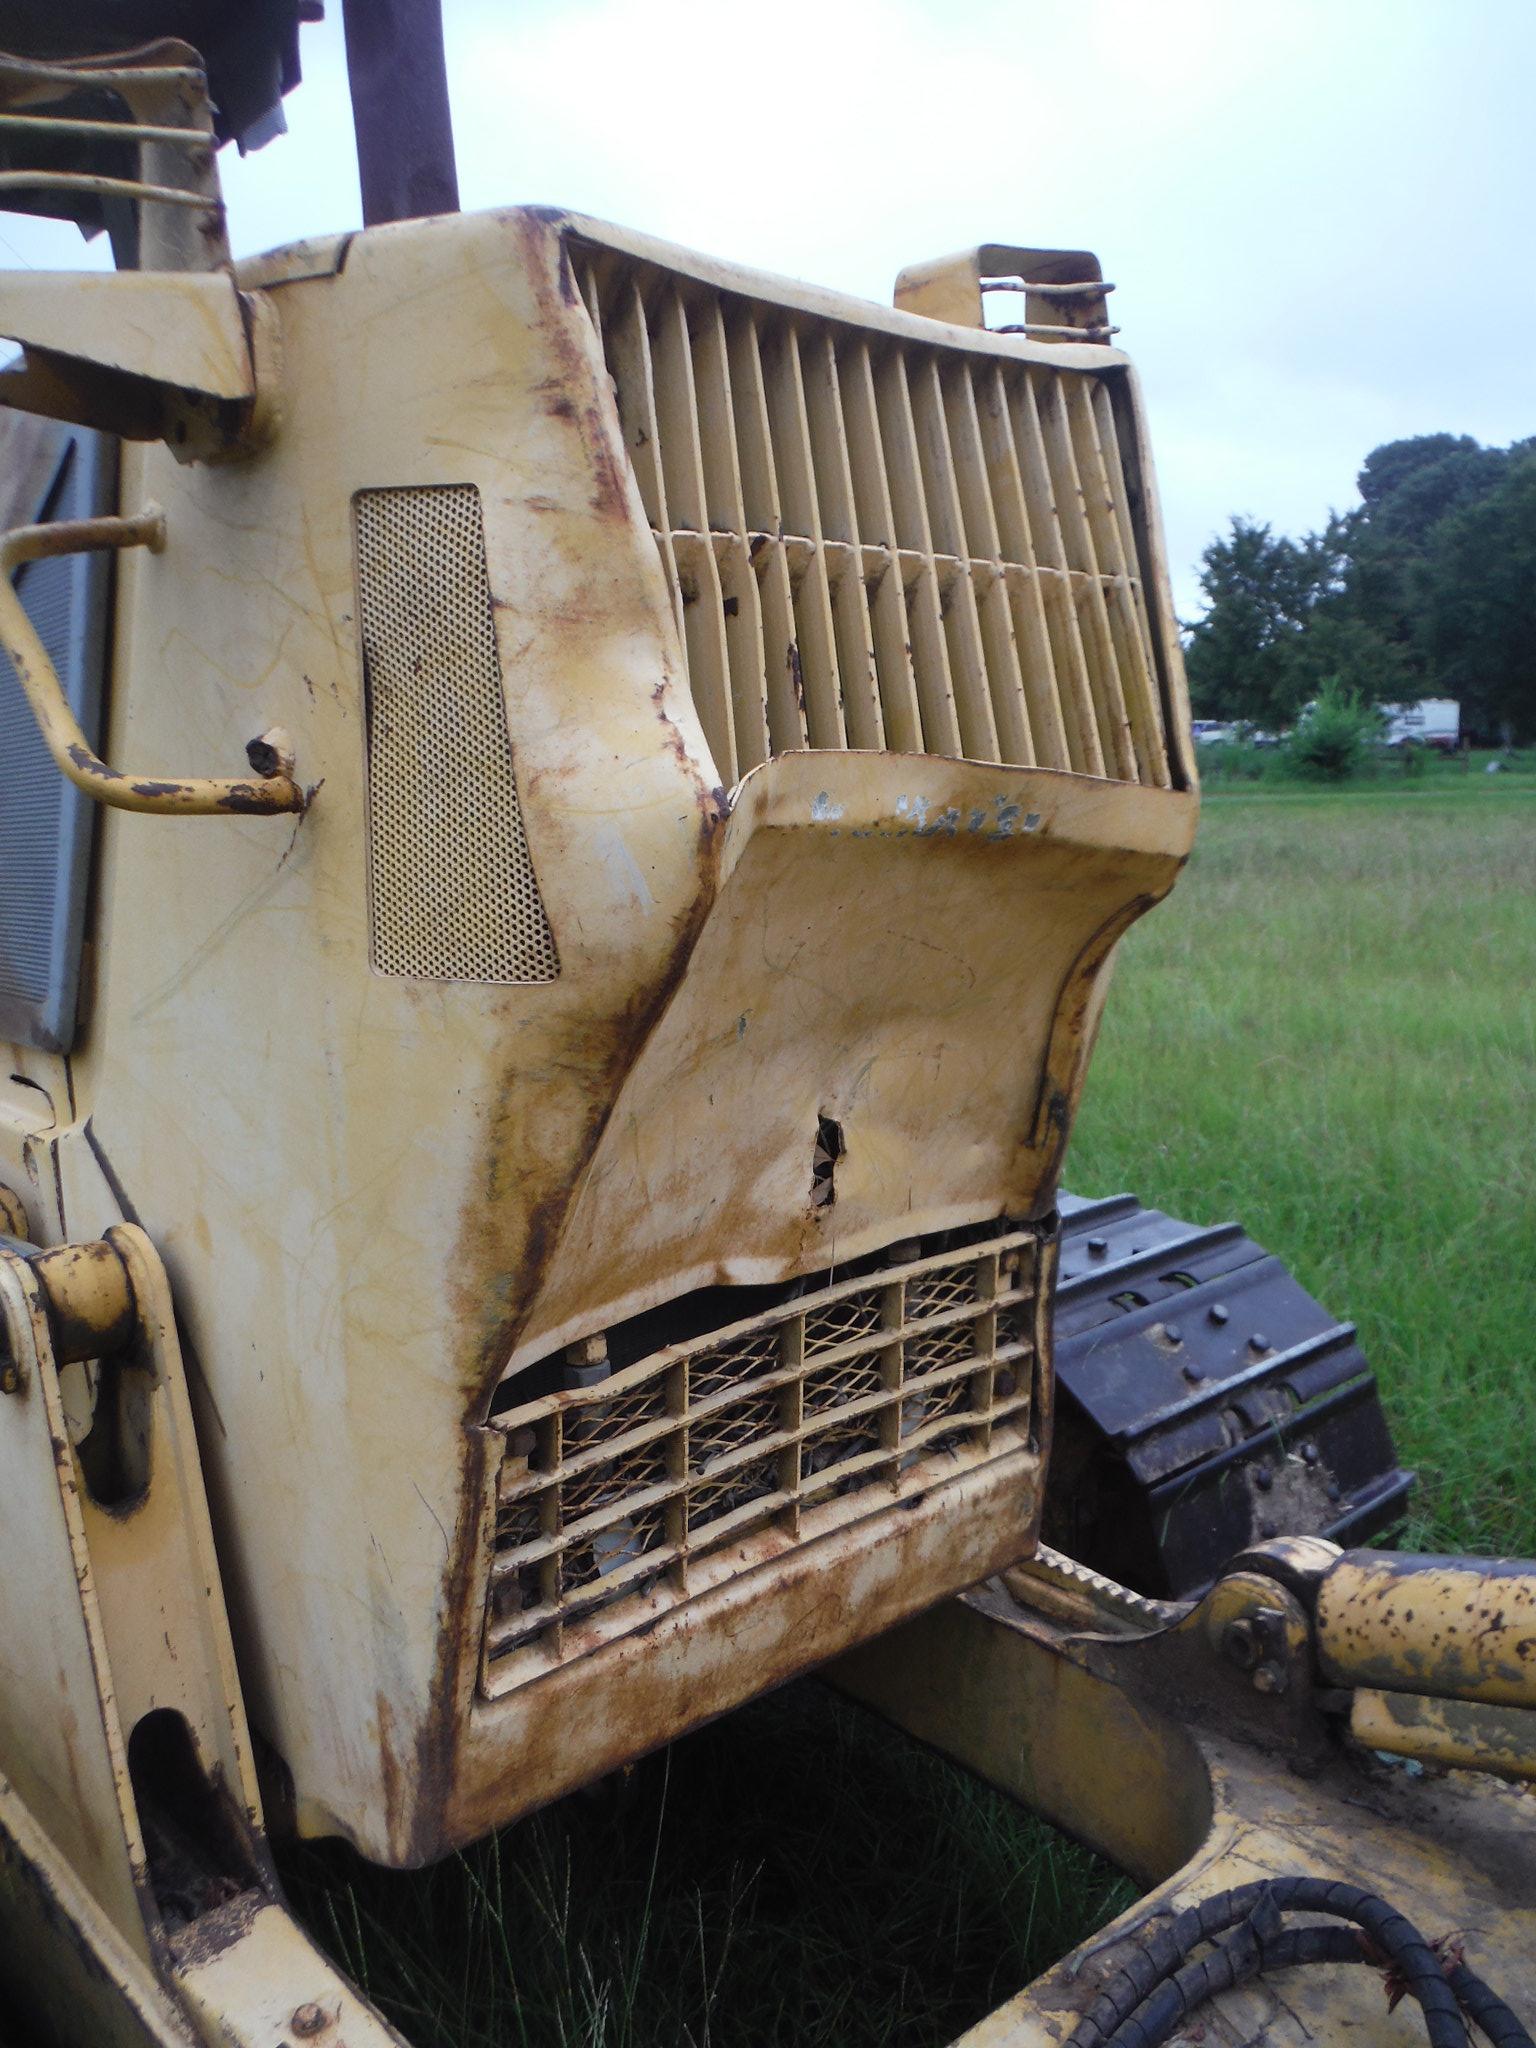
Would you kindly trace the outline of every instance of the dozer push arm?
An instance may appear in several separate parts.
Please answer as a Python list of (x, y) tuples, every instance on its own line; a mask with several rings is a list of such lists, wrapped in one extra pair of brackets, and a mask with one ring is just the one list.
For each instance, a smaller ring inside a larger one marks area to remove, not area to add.
[[(1476, 1693), (1524, 1685), (1536, 1566), (1342, 1552), (1316, 1539), (1292, 1537), (1240, 1554), (1203, 1600), (1179, 1609), (1148, 1601), (1050, 1551), (835, 1662), (827, 1673), (839, 1687), (1108, 1855), (1150, 1889), (1135, 1907), (966, 2034), (962, 2048), (1030, 2048), (1170, 2037), (1117, 2032), (1118, 2014), (1137, 2027), (1135, 1989), (1172, 1978), (1169, 1952), (1203, 1919), (1199, 1950), (1232, 1935), (1231, 1902), (1250, 1908), (1261, 1884), (1268, 1899), (1356, 1906), (1361, 1895), (1385, 1901), (1433, 1946), (1434, 1970), (1462, 1998), (1461, 1969), (1484, 1975), (1527, 2023), (1536, 2000), (1536, 1794), (1507, 1778), (1536, 1776), (1536, 1718), (1526, 1707), (1428, 1695), (1434, 1684)], [(1366, 1968), (1330, 1967), (1366, 1959), (1344, 1922), (1323, 1938), (1280, 1927), (1261, 1968), (1233, 1974), (1213, 2007), (1188, 2012), (1210, 2039), (1283, 2048), (1348, 2038), (1362, 2048), (1394, 2048), (1424, 2033), (1387, 2002), (1395, 1983)], [(1468, 1713), (1506, 1715), (1514, 1734), (1502, 1750), (1482, 1729), (1461, 1755), (1430, 1755), (1415, 1730)], [(1361, 1702), (1387, 1702), (1381, 1724), (1362, 1717)], [(1447, 1649), (1447, 1620), (1454, 1617), (1463, 1647)], [(1518, 2021), (1497, 2040), (1526, 2042)]]

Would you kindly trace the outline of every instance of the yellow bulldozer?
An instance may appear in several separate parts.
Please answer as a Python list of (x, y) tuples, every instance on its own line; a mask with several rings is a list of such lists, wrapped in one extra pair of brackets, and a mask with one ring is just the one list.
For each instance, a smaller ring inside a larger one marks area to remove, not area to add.
[(1138, 1906), (967, 2035), (971, 2045), (1220, 2042), (1523, 2042), (1536, 1997), (1536, 1567), (1361, 1549), (1405, 1491), (1358, 1348), (1249, 1238), (1059, 1193), (1063, 1161), (1118, 939), (1174, 886), (1197, 827), (1196, 772), (1142, 403), (1092, 255), (991, 244), (904, 271), (889, 309), (741, 270), (569, 213), (458, 213), (432, 9), (348, 6), (367, 227), (230, 262), (216, 150), (270, 131), (296, 75), (300, 4), (12, 5), (0, 21), (0, 201), (110, 235), (115, 271), (0, 276), (0, 495), (0, 1036), (10, 1041), (0, 1096), (0, 1982), (67, 2042), (353, 2047), (399, 2039), (289, 1911), (267, 1832), (340, 1838), (387, 1867), (426, 1865), (809, 1669), (1104, 1852), (1147, 1888)]

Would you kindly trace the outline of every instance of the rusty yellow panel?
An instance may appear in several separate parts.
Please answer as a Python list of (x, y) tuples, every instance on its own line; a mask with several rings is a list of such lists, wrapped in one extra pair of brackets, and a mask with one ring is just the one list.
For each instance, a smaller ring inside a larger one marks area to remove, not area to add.
[[(1052, 1033), (1064, 1005), (1085, 1003), (1106, 962), (1091, 952), (1095, 935), (1148, 907), (1171, 887), (1182, 859), (1170, 834), (1193, 822), (1192, 799), (1037, 771), (865, 754), (792, 754), (748, 776), (724, 826), (718, 882), (675, 997), (631, 1067), (575, 1198), (566, 1229), (511, 1361), (514, 1367), (580, 1334), (597, 1267), (614, 1316), (632, 1314), (688, 1286), (755, 1283), (861, 1256), (890, 1240), (896, 1190), (911, 1236), (1047, 1207), (1077, 1077), (1051, 1066)], [(835, 1206), (820, 1210), (808, 1200), (819, 1118), (843, 1132)], [(750, 1171), (722, 1173), (719, 1162), (751, 1160)], [(689, 1103), (686, 1139), (676, 1119)]]
[(31, 271), (0, 274), (0, 331), (21, 346), (68, 355), (73, 365), (85, 365), (224, 400), (245, 400), (254, 396), (254, 373), (237, 291), (227, 272), (180, 275), (144, 272), (105, 274)]
[[(237, 461), (185, 466), (159, 446), (124, 451), (120, 513), (163, 509), (165, 546), (119, 556), (107, 761), (219, 766), (253, 734), (286, 733), (312, 800), (291, 818), (102, 816), (94, 1001), (70, 1075), (27, 1053), (3, 1126), (5, 1172), (46, 1237), (96, 1238), (130, 1206), (165, 1255), (199, 1365), (204, 1450), (238, 1584), (251, 1714), (293, 1768), (301, 1826), (346, 1835), (385, 1862), (417, 1862), (1008, 1560), (1031, 1539), (1043, 1444), (1008, 1446), (987, 1345), (919, 1399), (964, 1399), (970, 1462), (911, 1511), (895, 1431), (940, 1429), (941, 1410), (882, 1384), (866, 1493), (839, 1495), (803, 1414), (728, 1451), (748, 1462), (810, 1444), (778, 1521), (674, 1431), (664, 1473), (593, 1509), (583, 1560), (556, 1529), (520, 1597), (543, 1600), (558, 1553), (602, 1642), (524, 1687), (486, 1673), (487, 1613), (504, 1629), (512, 1523), (500, 1417), (527, 1405), (640, 1316), (696, 1321), (709, 1288), (794, 1289), (862, 1258), (892, 1269), (965, 1248), (944, 1233), (1031, 1230), (1047, 1214), (1117, 936), (1172, 884), (1195, 828), (1180, 676), (1135, 388), (1116, 349), (986, 335), (734, 270), (584, 221), (529, 211), (404, 225), (253, 267), (245, 281), (281, 364), (281, 424)], [(704, 1497), (750, 1520), (751, 1567), (709, 1582), (725, 1545), (694, 1545)], [(1047, 447), (1030, 404), (1032, 373), (1098, 394)], [(1049, 461), (1116, 501), (1048, 533)], [(665, 1634), (625, 1633), (623, 1600), (666, 1596)], [(560, 1688), (565, 1747), (551, 1754), (530, 1701)], [(1096, 688), (1107, 729), (1141, 736), (1105, 776)], [(808, 1626), (814, 1570), (847, 1589)], [(599, 1490), (594, 1445), (561, 1465)], [(674, 1578), (643, 1593), (653, 1539)], [(1005, 759), (958, 759), (965, 733)]]

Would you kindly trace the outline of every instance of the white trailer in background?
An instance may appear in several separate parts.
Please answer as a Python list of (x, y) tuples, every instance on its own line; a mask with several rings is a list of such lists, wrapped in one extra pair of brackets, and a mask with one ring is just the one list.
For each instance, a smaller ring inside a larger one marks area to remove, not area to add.
[(1458, 700), (1425, 699), (1411, 703), (1382, 705), (1385, 744), (1393, 747), (1413, 743), (1433, 747), (1446, 752), (1454, 751), (1460, 745), (1460, 710)]

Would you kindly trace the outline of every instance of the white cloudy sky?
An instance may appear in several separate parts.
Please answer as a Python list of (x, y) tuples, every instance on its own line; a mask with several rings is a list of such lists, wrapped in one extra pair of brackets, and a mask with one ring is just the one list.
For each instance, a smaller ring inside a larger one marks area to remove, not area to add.
[[(829, 0), (520, 0), (444, 0), (463, 204), (565, 204), (759, 266), (885, 300), (902, 264), (985, 240), (1095, 248), (1120, 288), (1111, 304), (1146, 383), (1179, 601), (1186, 617), (1196, 608), (1195, 564), (1205, 541), (1237, 510), (1300, 531), (1351, 500), (1360, 457), (1384, 438), (1447, 428), (1496, 443), (1536, 432), (1536, 235), (1536, 0)], [(306, 82), (287, 104), (291, 135), (241, 163), (225, 151), (225, 181), (238, 253), (359, 221), (337, 0), (328, 22), (304, 32)], [(0, 236), (27, 261), (81, 262), (81, 246), (12, 216)]]

